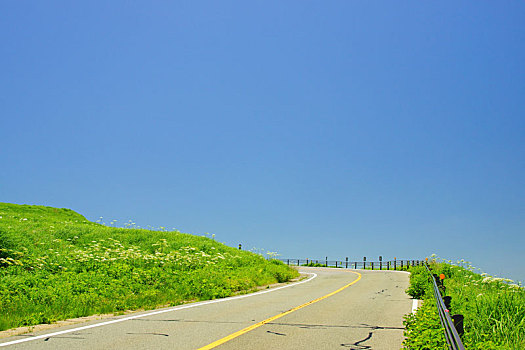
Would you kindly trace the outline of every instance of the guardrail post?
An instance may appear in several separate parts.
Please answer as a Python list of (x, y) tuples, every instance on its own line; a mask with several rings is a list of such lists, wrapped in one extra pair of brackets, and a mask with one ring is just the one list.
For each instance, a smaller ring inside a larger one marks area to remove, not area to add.
[(297, 266), (300, 266), (300, 261), (298, 258), (297, 262)]
[(325, 257), (325, 266), (328, 267), (328, 259), (329, 258)]
[(354, 262), (354, 269), (357, 269), (357, 262)]
[(445, 289), (444, 282), (445, 276), (443, 273), (439, 275), (439, 281), (440, 289), (444, 295), (445, 291), (446, 293), (446, 287)]
[(287, 260), (287, 264), (289, 267), (290, 263), (290, 260), (288, 258)]
[(443, 299), (445, 306), (450, 312), (451, 309), (451, 301), (452, 297), (450, 296), (444, 296)]
[(346, 257), (346, 267), (348, 270), (348, 257)]
[(242, 244), (239, 244), (238, 247), (239, 250), (243, 249), (242, 248)]
[(401, 266), (400, 267), (402, 271), (403, 269), (403, 260), (401, 260)]
[(396, 257), (394, 257), (394, 264), (393, 269), (396, 270), (397, 270), (396, 261)]
[(436, 285), (438, 286), (439, 289), (441, 286), (441, 281), (439, 280), (439, 276), (437, 274), (433, 273), (432, 276), (434, 276), (434, 280), (436, 281)]
[(306, 259), (306, 265), (308, 266), (309, 263), (309, 259)]
[(336, 269), (338, 266), (338, 262), (336, 259), (335, 264)]
[(455, 314), (450, 318), (452, 318), (454, 326), (456, 329), (456, 330), (460, 336), (463, 336), (464, 332), (463, 322), (464, 320), (464, 316), (460, 314)]
[(379, 262), (380, 270), (382, 270), (382, 256), (379, 256)]
[(371, 262), (371, 269), (374, 270), (374, 262)]

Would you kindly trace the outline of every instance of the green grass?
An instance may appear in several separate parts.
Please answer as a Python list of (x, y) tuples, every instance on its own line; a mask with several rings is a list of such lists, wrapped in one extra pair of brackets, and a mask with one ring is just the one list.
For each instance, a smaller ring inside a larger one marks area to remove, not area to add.
[[(464, 314), (464, 325), (465, 333), (461, 339), (467, 349), (525, 349), (525, 289), (509, 280), (476, 273), (471, 265), (461, 261), (458, 266), (447, 262), (434, 260), (431, 264), (432, 272), (438, 274), (443, 273), (446, 277), (444, 281), (445, 295), (452, 296), (451, 309), (451, 314)], [(424, 299), (423, 308), (418, 311), (416, 316), (406, 315), (405, 322), (407, 339), (404, 344), (407, 349), (439, 348), (446, 345), (444, 338), (440, 340), (435, 331), (436, 327), (441, 328), (437, 316), (437, 311), (431, 290), (430, 280), (424, 267), (420, 269), (411, 269), (411, 284), (407, 292), (414, 297)], [(421, 345), (431, 341), (435, 342), (433, 347), (426, 347)]]
[(0, 203), (0, 330), (51, 322), (63, 319), (102, 313), (119, 313), (127, 310), (146, 309), (179, 304), (188, 301), (220, 298), (255, 290), (257, 286), (287, 281), (297, 276), (297, 272), (278, 261), (267, 261), (260, 255), (232, 248), (208, 238), (181, 233), (177, 231), (172, 232), (109, 227), (86, 220), (83, 216), (68, 209)]

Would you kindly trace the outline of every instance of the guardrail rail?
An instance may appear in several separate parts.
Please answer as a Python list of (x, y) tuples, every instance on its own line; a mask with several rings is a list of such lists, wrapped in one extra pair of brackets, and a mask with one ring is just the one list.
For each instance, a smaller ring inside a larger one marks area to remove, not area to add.
[(420, 260), (398, 260), (396, 259), (387, 261), (383, 261), (381, 257), (379, 261), (366, 261), (365, 257), (363, 261), (349, 261), (347, 257), (345, 260), (329, 260), (327, 256), (325, 259), (308, 259), (276, 258), (279, 260), (288, 265), (295, 266), (316, 266), (357, 269), (386, 270), (404, 270), (414, 266), (419, 266), (424, 264), (424, 261)]
[(433, 293), (436, 301), (436, 305), (438, 310), (441, 324), (445, 332), (445, 336), (449, 349), (454, 350), (465, 350), (464, 346), (461, 340), (460, 333), (463, 333), (463, 316), (458, 314), (451, 317), (450, 314), (450, 297), (442, 297), (438, 285), (436, 281), (436, 277), (429, 268), (428, 263), (424, 263), (426, 268), (432, 281)]

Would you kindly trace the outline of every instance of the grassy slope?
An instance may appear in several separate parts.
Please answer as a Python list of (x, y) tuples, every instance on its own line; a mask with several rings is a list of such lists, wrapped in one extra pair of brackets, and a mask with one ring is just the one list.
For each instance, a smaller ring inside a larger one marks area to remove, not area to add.
[(210, 299), (229, 296), (236, 293), (253, 290), (256, 286), (286, 281), (297, 276), (297, 272), (276, 261), (269, 262), (256, 254), (231, 248), (208, 238), (181, 233), (107, 227), (87, 220), (83, 216), (68, 209), (0, 203), (0, 330), (26, 325), (52, 322), (56, 320), (102, 313), (118, 312), (131, 309), (148, 308), (178, 304), (185, 301)]

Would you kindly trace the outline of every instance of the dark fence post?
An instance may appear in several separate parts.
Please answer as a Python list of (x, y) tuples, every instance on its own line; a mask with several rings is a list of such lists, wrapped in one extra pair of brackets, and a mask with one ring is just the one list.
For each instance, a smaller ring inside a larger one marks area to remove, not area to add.
[(441, 291), (444, 293), (446, 292), (446, 287), (445, 289), (444, 282), (445, 276), (444, 274), (440, 274), (439, 277), (439, 283)]
[(374, 270), (374, 263), (372, 260), (371, 265), (371, 269)]
[(338, 266), (338, 262), (336, 259), (335, 264), (336, 269)]
[(445, 305), (448, 310), (450, 311), (451, 307), (451, 301), (452, 297), (450, 296), (444, 296), (443, 299)]
[(348, 270), (348, 257), (346, 257), (346, 267)]
[(464, 320), (464, 316), (460, 314), (456, 314), (451, 317), (453, 321), (454, 326), (459, 335), (459, 336), (463, 336), (464, 332), (463, 322)]
[(325, 266), (328, 267), (328, 259), (329, 258), (325, 257)]
[(238, 247), (239, 250), (243, 249), (242, 248), (242, 244), (239, 244)]
[(379, 262), (380, 270), (382, 270), (382, 256), (379, 256)]
[(396, 270), (397, 270), (396, 257), (394, 257), (394, 262), (393, 269)]
[(306, 265), (308, 266), (309, 263), (309, 259), (306, 259)]
[(363, 269), (366, 269), (366, 257), (363, 257)]
[(357, 262), (354, 262), (354, 269), (357, 269)]

